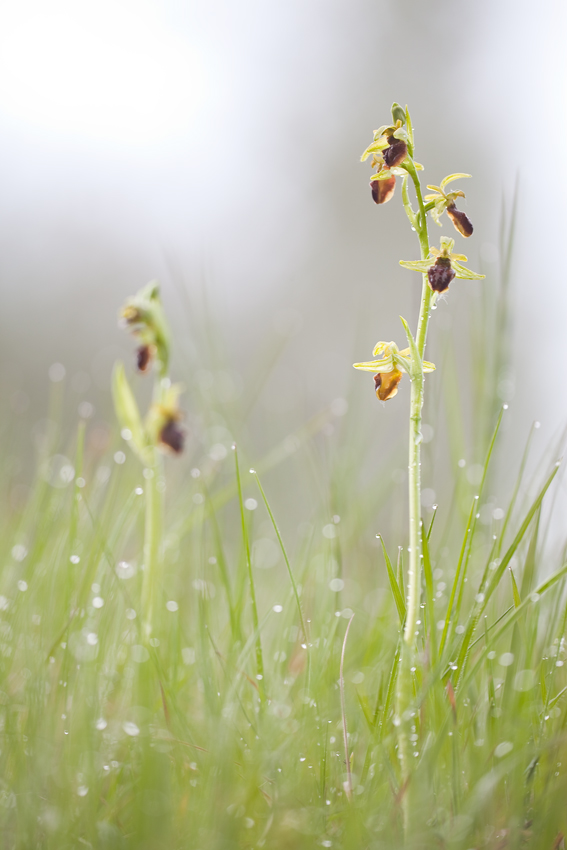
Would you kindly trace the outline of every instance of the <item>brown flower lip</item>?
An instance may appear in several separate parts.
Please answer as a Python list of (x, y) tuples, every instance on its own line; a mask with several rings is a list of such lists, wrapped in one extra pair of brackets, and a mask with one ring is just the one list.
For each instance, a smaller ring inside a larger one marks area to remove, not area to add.
[(161, 444), (169, 449), (176, 454), (181, 454), (184, 448), (185, 436), (184, 430), (180, 426), (174, 418), (168, 420), (162, 429), (159, 435), (159, 440)]
[(467, 215), (463, 212), (458, 210), (454, 203), (447, 205), (447, 213), (457, 231), (465, 237), (470, 237), (473, 232), (473, 226)]
[(149, 345), (141, 345), (136, 352), (136, 363), (138, 371), (145, 374), (150, 368), (154, 355), (153, 347)]
[(398, 391), (398, 385), (402, 377), (402, 373), (399, 370), (395, 369), (390, 372), (378, 373), (374, 375), (375, 391), (379, 400), (384, 401), (394, 397)]
[(382, 155), (386, 166), (392, 168), (400, 165), (407, 156), (407, 146), (405, 142), (397, 139), (393, 136), (388, 137), (389, 147), (384, 150)]
[(373, 200), (377, 204), (383, 204), (389, 201), (393, 196), (395, 189), (396, 178), (393, 175), (389, 178), (378, 180), (370, 180), (370, 186)]
[(441, 256), (436, 259), (434, 264), (428, 269), (427, 273), (429, 284), (432, 290), (440, 293), (446, 291), (452, 281), (455, 277), (456, 273), (452, 268), (450, 258)]

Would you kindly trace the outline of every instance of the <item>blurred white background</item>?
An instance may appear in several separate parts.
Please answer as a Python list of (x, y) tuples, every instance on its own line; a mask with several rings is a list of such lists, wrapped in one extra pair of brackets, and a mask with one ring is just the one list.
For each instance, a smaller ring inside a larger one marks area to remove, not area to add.
[[(182, 290), (195, 305), (206, 298), (225, 335), (233, 369), (244, 370), (269, 336), (290, 328), (297, 332), (279, 378), (280, 395), (288, 385), (289, 405), (310, 397), (314, 407), (344, 393), (354, 359), (367, 359), (377, 339), (400, 338), (399, 314), (416, 317), (419, 279), (398, 267), (399, 258), (412, 259), (417, 253), (398, 198), (383, 208), (373, 206), (368, 188), (369, 166), (358, 161), (376, 126), (388, 121), (391, 101), (410, 104), (417, 137), (417, 158), (427, 166), (427, 182), (436, 182), (452, 171), (468, 171), (466, 208), (476, 232), (466, 247), (471, 266), (496, 277), (498, 230), (502, 201), (511, 204), (515, 180), (519, 181), (518, 229), (513, 262), (515, 391), (506, 391), (515, 417), (540, 419), (549, 435), (565, 421), (567, 291), (564, 283), (565, 103), (565, 5), (546, 0), (533, 7), (508, 0), (468, 3), (443, 0), (290, 0), (282, 5), (251, 0), (160, 0), (23, 0), (3, 4), (0, 13), (0, 250), (2, 384), (5, 396), (17, 390), (44, 405), (49, 365), (63, 362), (77, 396), (93, 400), (106, 390), (111, 362), (119, 351), (132, 348), (116, 327), (116, 313), (124, 298), (152, 278), (159, 278), (179, 336), (187, 333)], [(466, 305), (460, 288), (476, 284), (457, 281), (436, 315), (453, 315)], [(374, 395), (357, 375), (369, 415), (376, 415)]]

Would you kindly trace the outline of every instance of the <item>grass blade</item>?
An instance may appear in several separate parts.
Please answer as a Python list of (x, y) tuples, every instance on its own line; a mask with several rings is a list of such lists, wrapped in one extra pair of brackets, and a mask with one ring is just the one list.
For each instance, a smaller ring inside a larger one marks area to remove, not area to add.
[(234, 454), (238, 497), (240, 510), (241, 523), (246, 562), (249, 580), (254, 632), (256, 636), (256, 660), (257, 672), (259, 679), (259, 690), (263, 701), (265, 699), (264, 668), (261, 639), (259, 625), (254, 580), (251, 561), (250, 545), (245, 517), (237, 447), (233, 445)]
[(292, 586), (295, 598), (302, 629), (306, 642), (308, 642), (308, 635), (303, 614), (299, 593), (287, 553), (280, 531), (257, 472), (251, 468), (250, 472), (255, 478), (267, 511), (271, 521), (279, 543), (286, 565)]
[(376, 537), (380, 540), (388, 574), (390, 585), (398, 613), (401, 626), (405, 623), (406, 610), (403, 595), (397, 580), (382, 537), (379, 533)]

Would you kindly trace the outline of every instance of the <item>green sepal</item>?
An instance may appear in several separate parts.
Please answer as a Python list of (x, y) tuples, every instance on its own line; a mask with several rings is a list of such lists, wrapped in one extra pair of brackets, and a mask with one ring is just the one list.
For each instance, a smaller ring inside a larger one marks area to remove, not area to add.
[(428, 269), (433, 265), (434, 260), (429, 260), (407, 261), (400, 260), (399, 263), (401, 266), (410, 270), (415, 271), (422, 273), (427, 273)]
[(406, 112), (396, 101), (392, 105), (391, 110), (393, 122), (394, 126), (400, 120), (404, 125), (406, 122)]
[(391, 129), (393, 130), (395, 128), (391, 128), (387, 125), (382, 125), (381, 127), (376, 130), (375, 130), (373, 135), (374, 141), (378, 141), (381, 137), (385, 135), (385, 131)]

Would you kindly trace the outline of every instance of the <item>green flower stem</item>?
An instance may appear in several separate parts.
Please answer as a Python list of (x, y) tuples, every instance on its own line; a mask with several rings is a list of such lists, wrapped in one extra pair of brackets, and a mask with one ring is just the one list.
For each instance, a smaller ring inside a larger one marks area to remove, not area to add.
[[(427, 274), (423, 274), (423, 279), (420, 311), (415, 339), (419, 361), (412, 363), (409, 435), (409, 541), (408, 596), (397, 690), (398, 751), (401, 769), (402, 808), (405, 832), (410, 831), (412, 804), (411, 774), (415, 761), (410, 740), (412, 719), (411, 706), (413, 699), (413, 675), (416, 641), (416, 623), (420, 600), (422, 556), (421, 535), (421, 419), (424, 396), (424, 376), (422, 363), (426, 341), (427, 329), (431, 308), (432, 292), (428, 284)], [(426, 211), (424, 206), (419, 179), (412, 161), (408, 159), (405, 167), (413, 181), (419, 209), (416, 214), (412, 209), (407, 190), (407, 178), (403, 178), (402, 199), (409, 219), (418, 236), (422, 260), (429, 256), (429, 242)]]
[[(421, 432), (421, 418), (424, 396), (424, 377), (421, 361), (414, 370), (411, 387), (409, 444), (409, 515), (410, 533), (407, 612), (404, 633), (404, 642), (409, 648), (415, 645), (415, 629), (420, 596), (421, 578), (421, 485), (420, 449), (422, 437)], [(415, 224), (420, 246), (421, 260), (427, 259), (429, 255), (429, 241), (426, 214), (419, 179), (413, 162), (409, 161), (406, 167), (413, 181), (420, 212), (415, 217)], [(428, 283), (427, 274), (423, 274), (423, 280), (420, 312), (415, 340), (420, 359), (423, 360), (425, 348), (428, 323), (431, 310), (432, 291)]]
[(163, 520), (163, 496), (158, 487), (161, 469), (161, 460), (156, 449), (152, 448), (149, 452), (149, 461), (145, 469), (145, 489), (146, 501), (144, 551), (144, 567), (142, 585), (141, 605), (142, 611), (142, 633), (144, 641), (149, 641), (152, 633), (154, 605), (158, 588), (158, 580), (160, 567)]

